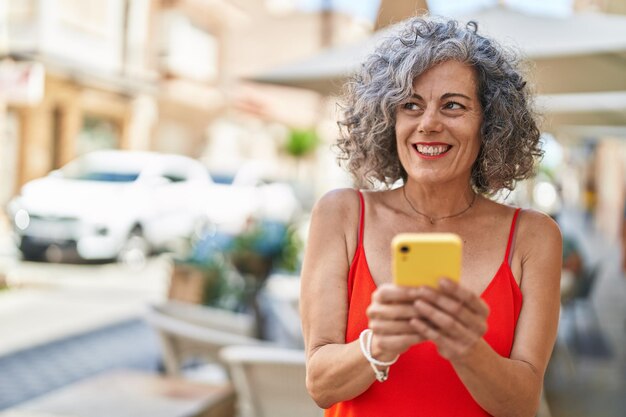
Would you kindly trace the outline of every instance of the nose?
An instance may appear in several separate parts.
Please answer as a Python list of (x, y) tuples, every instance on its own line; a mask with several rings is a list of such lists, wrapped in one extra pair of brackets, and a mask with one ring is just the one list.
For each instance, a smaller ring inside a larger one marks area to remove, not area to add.
[(419, 133), (426, 135), (431, 133), (435, 133), (440, 132), (442, 128), (442, 124), (438, 113), (436, 108), (431, 107), (426, 109), (421, 116), (417, 127)]

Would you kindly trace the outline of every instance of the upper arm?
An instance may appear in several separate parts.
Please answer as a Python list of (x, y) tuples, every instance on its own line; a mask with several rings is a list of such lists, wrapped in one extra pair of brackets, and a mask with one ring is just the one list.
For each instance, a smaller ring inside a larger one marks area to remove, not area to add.
[(520, 286), (523, 297), (523, 303), (516, 329), (514, 342), (511, 354), (511, 359), (521, 360), (532, 365), (542, 379), (556, 338), (560, 305), (560, 281), (562, 261), (562, 240), (560, 231), (556, 223), (549, 216), (530, 210), (525, 211), (519, 226), (517, 247), (521, 252), (522, 275), (520, 279)]
[(344, 343), (347, 315), (347, 279), (355, 240), (351, 236), (356, 236), (358, 225), (358, 215), (359, 199), (354, 190), (344, 189), (330, 192), (319, 200), (313, 210), (302, 270), (300, 305), (306, 351), (309, 357), (317, 348), (329, 343)]

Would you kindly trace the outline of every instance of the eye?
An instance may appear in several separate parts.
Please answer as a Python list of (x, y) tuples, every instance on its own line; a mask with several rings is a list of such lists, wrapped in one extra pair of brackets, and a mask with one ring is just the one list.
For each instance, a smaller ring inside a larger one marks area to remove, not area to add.
[(451, 101), (449, 102), (448, 102), (444, 105), (444, 109), (454, 110), (465, 109), (465, 106), (457, 102)]
[(408, 110), (419, 110), (420, 108), (418, 104), (411, 102), (407, 102), (402, 105), (402, 108)]

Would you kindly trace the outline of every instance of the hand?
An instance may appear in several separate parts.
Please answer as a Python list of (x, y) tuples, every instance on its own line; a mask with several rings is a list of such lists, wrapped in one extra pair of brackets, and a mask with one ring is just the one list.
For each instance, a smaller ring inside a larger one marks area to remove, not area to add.
[(378, 360), (387, 361), (406, 351), (411, 346), (424, 340), (411, 325), (411, 321), (417, 319), (417, 311), (415, 305), (419, 292), (417, 288), (405, 287), (387, 283), (379, 286), (372, 294), (372, 301), (366, 312), (369, 319), (369, 328), (373, 331), (372, 348), (372, 356)]
[(487, 320), (489, 309), (485, 301), (475, 294), (461, 286), (447, 279), (441, 279), (438, 291), (428, 287), (420, 287), (418, 298), (414, 304), (419, 316), (411, 320), (411, 324), (421, 337), (434, 342), (441, 356), (449, 360), (463, 359), (482, 337), (487, 329)]

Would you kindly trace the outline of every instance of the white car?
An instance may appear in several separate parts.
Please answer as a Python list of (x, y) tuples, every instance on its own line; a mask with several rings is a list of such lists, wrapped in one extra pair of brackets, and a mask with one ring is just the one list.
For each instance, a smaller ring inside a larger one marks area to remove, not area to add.
[(12, 217), (19, 248), (26, 259), (42, 258), (54, 260), (67, 249), (76, 251), (80, 258), (87, 260), (119, 259), (124, 260), (142, 259), (148, 252), (164, 248), (177, 239), (190, 237), (196, 227), (206, 220), (206, 191), (213, 183), (205, 166), (196, 160), (180, 155), (114, 150), (105, 150), (86, 154), (44, 177), (25, 184), (20, 194), (9, 203), (8, 212)]
[(296, 219), (302, 209), (301, 204), (292, 187), (285, 182), (263, 181), (265, 169), (261, 164), (253, 163), (248, 163), (238, 170), (234, 176), (222, 173), (216, 176), (216, 183), (211, 186), (205, 204), (208, 221), (222, 231), (229, 234), (238, 234), (246, 228), (250, 219), (261, 219), (283, 223), (288, 223)]

